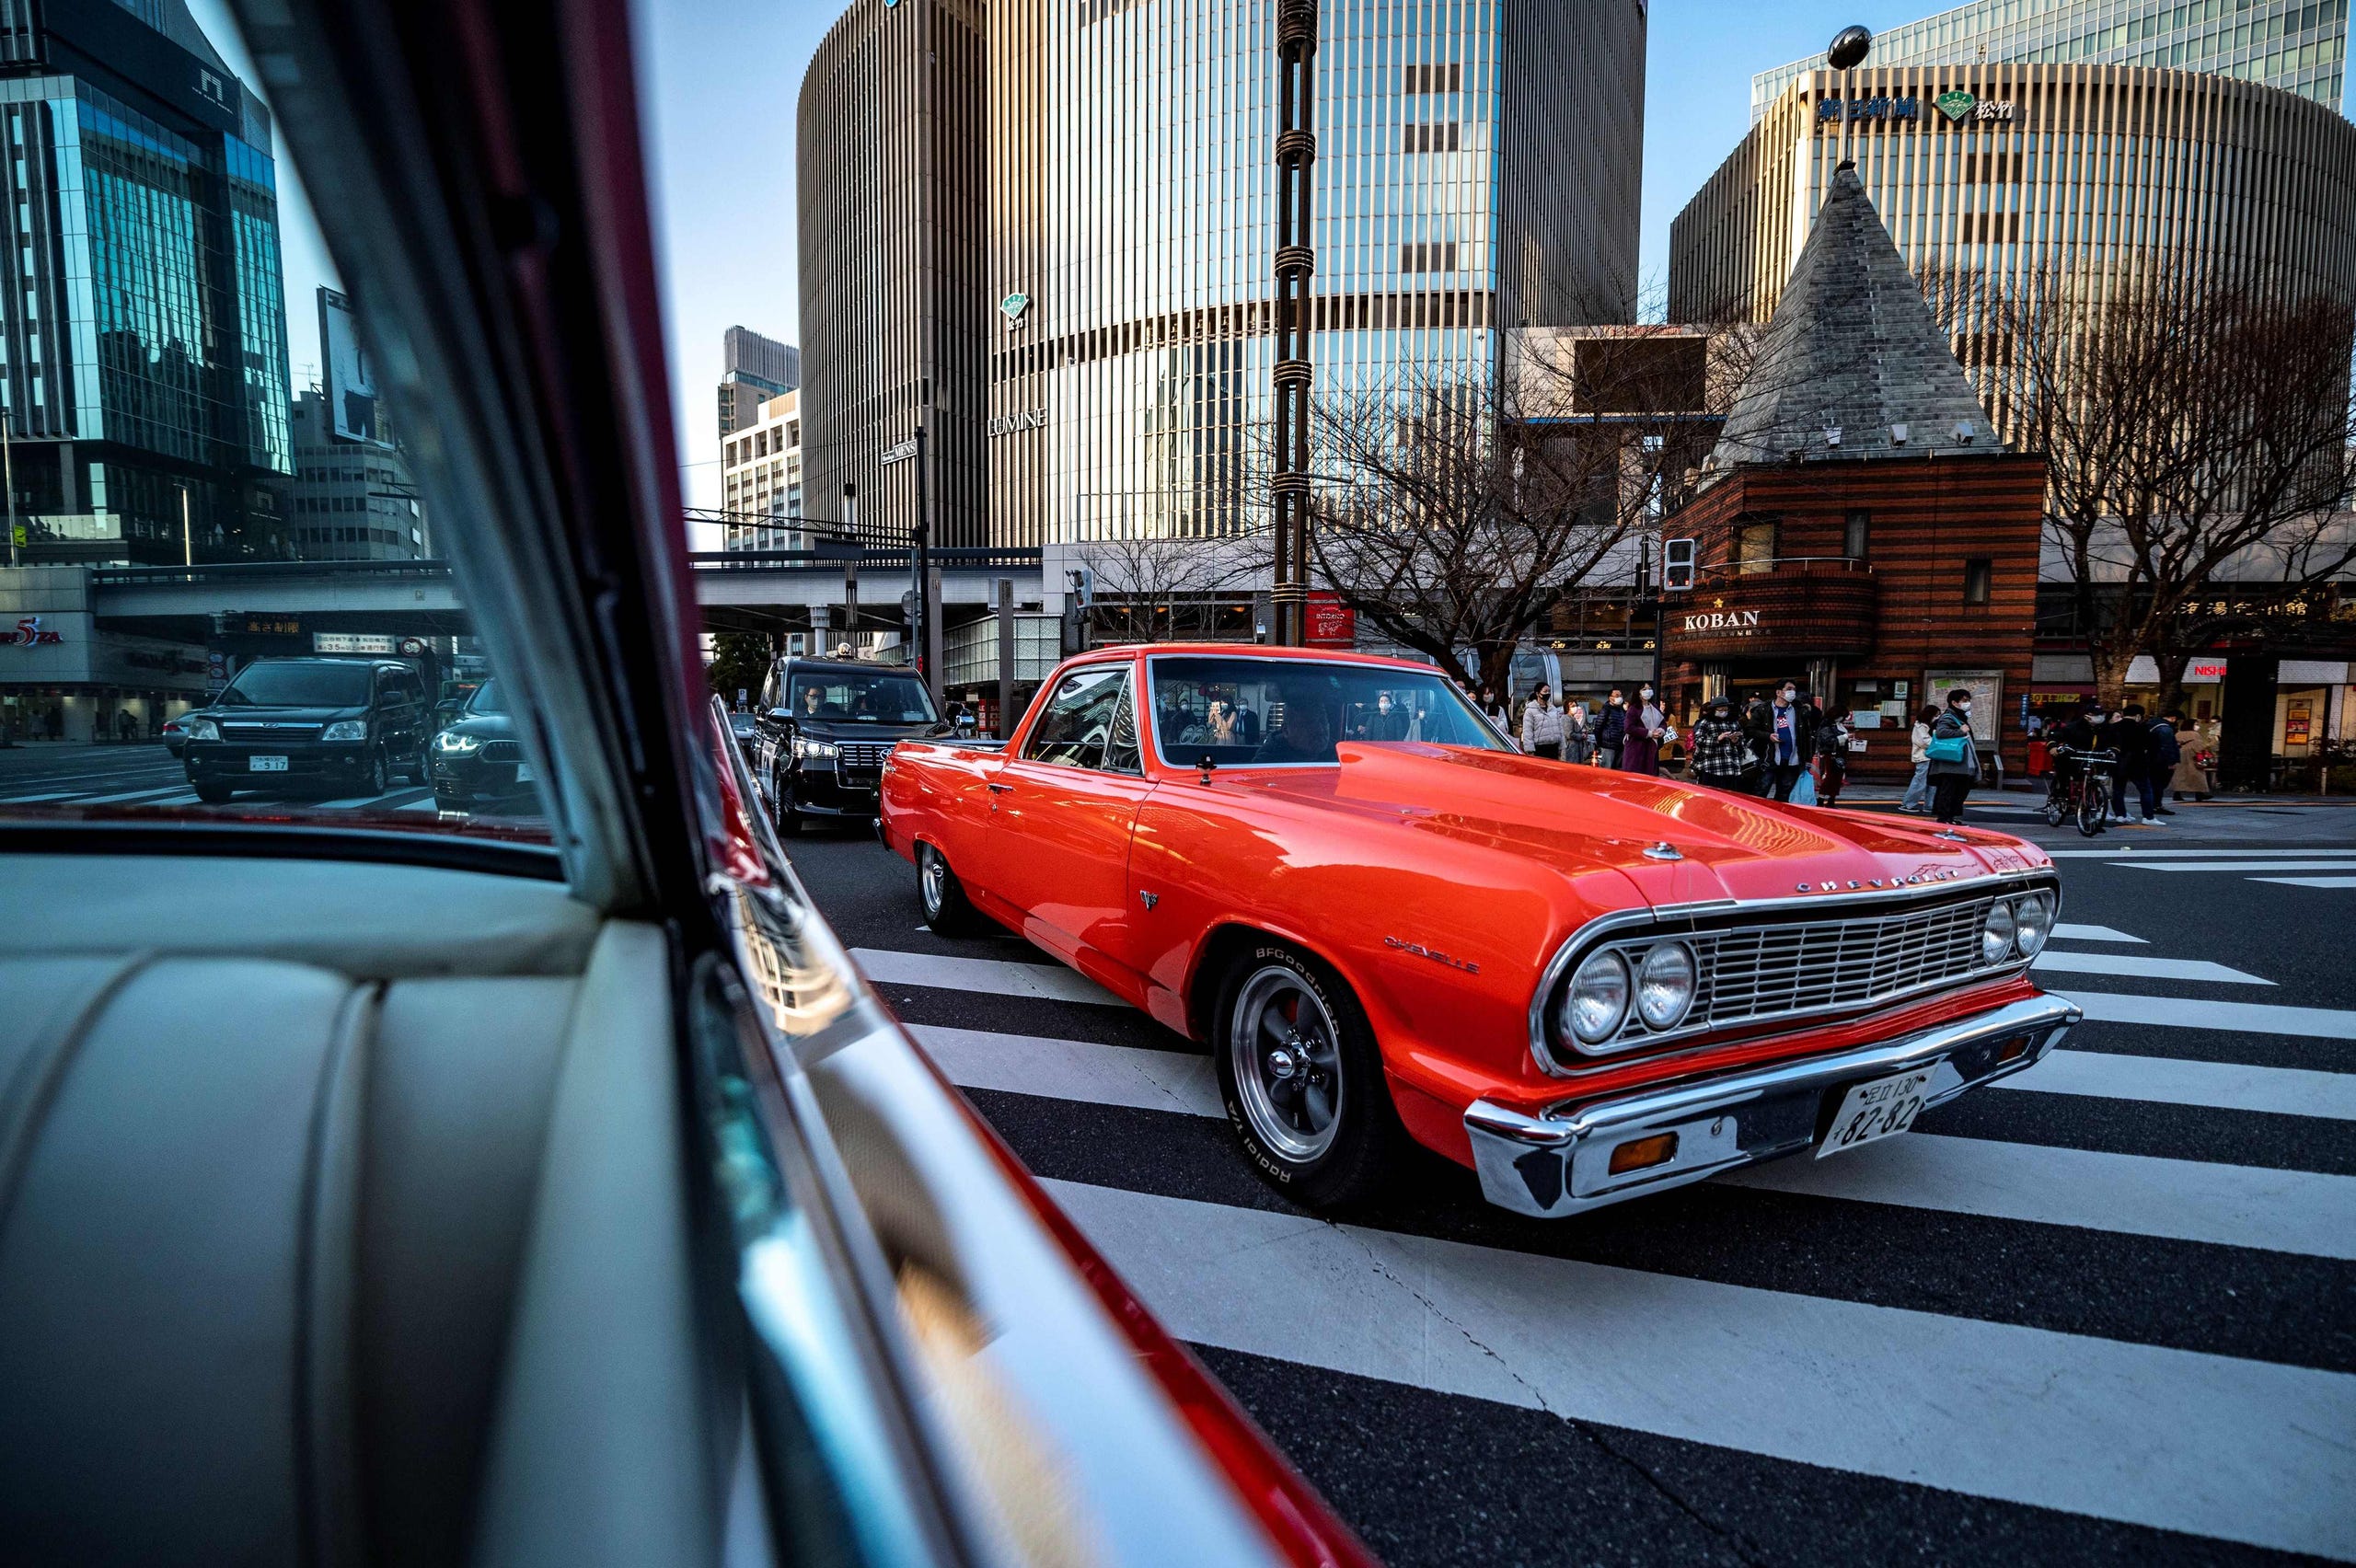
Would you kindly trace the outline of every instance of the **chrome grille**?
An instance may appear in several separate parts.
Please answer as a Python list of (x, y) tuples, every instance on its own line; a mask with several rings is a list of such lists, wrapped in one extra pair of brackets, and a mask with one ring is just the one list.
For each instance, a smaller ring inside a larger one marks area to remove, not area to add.
[(839, 764), (846, 769), (879, 770), (895, 742), (844, 742), (839, 744)]
[[(1877, 914), (1846, 914), (1821, 919), (1730, 925), (1688, 932), (1655, 930), (1606, 940), (1578, 953), (1577, 963), (1600, 951), (1620, 951), (1634, 974), (1652, 947), (1665, 940), (1683, 941), (1694, 951), (1696, 996), (1686, 1016), (1669, 1031), (1656, 1032), (1646, 1027), (1632, 1006), (1618, 1032), (1601, 1043), (1573, 1047), (1580, 1055), (1611, 1055), (1670, 1040), (1771, 1020), (1867, 1009), (1911, 994), (1969, 982), (2019, 967), (2023, 961), (2013, 955), (1993, 965), (1981, 963), (1981, 934), (1996, 894), (1992, 894)], [(1548, 1038), (1562, 1043), (1550, 1026), (1554, 1001), (1576, 963), (1567, 965), (1546, 998)], [(2002, 895), (2014, 898), (2029, 887), (2007, 886)]]
[(318, 724), (271, 724), (230, 722), (221, 725), (223, 741), (250, 744), (271, 743), (305, 743), (318, 741), (323, 727)]

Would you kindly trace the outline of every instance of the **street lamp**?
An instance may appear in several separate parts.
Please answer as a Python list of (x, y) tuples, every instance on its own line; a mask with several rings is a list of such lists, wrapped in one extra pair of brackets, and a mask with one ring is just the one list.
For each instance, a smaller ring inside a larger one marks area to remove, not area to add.
[(1851, 72), (1867, 57), (1873, 40), (1870, 32), (1862, 25), (1851, 25), (1841, 29), (1833, 38), (1828, 49), (1828, 63), (1831, 68), (1842, 73), (1842, 124), (1840, 151), (1842, 163), (1849, 162), (1850, 126), (1855, 118)]

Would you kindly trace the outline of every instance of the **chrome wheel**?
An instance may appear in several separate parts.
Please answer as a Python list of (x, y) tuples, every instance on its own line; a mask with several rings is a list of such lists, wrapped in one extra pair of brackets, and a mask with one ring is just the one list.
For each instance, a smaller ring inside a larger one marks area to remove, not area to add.
[(1253, 1133), (1284, 1159), (1305, 1162), (1322, 1156), (1334, 1140), (1344, 1097), (1337, 1027), (1323, 1002), (1293, 968), (1273, 964), (1253, 972), (1237, 991), (1229, 1031), (1230, 1063), (1242, 1111)]
[(947, 894), (948, 869), (945, 859), (929, 845), (923, 848), (920, 873), (920, 889), (924, 910), (928, 919), (937, 918), (941, 915)]

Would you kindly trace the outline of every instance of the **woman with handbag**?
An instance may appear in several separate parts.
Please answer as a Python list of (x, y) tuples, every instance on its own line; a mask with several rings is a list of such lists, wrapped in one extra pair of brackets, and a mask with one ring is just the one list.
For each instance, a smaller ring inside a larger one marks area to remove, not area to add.
[(1946, 706), (1933, 723), (1931, 739), (1926, 751), (1934, 800), (1934, 815), (1941, 824), (1960, 824), (1965, 799), (1980, 778), (1980, 766), (1970, 722), (1972, 698), (1969, 689), (1958, 688), (1947, 693)]
[(1835, 707), (1824, 711), (1818, 726), (1813, 765), (1818, 803), (1829, 807), (1836, 805), (1846, 777), (1847, 746), (1851, 732), (1847, 721), (1849, 714), (1845, 709)]
[(1674, 732), (1650, 685), (1644, 686), (1630, 711), (1622, 755), (1622, 770), (1654, 776), (1660, 774), (1659, 753), (1662, 745), (1674, 738)]
[(2214, 767), (2214, 757), (2205, 740), (2194, 726), (2178, 715), (2175, 719), (2178, 756), (2168, 785), (2177, 802), (2184, 802), (2189, 797), (2206, 801), (2213, 791), (2209, 771)]

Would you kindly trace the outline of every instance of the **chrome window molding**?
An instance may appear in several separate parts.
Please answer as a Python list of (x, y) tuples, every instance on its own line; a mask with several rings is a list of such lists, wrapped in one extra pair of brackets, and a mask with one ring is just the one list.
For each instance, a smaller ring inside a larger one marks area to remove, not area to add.
[(2022, 973), (2031, 961), (2015, 951), (2002, 962), (1874, 994), (1811, 1006), (1686, 1024), (1662, 1032), (1629, 1032), (1625, 1020), (1611, 1040), (1597, 1047), (1575, 1047), (1578, 1055), (1566, 1061), (1556, 1054), (1548, 1018), (1553, 999), (1579, 963), (1599, 948), (1795, 926), (1832, 924), (1832, 919), (1893, 917), (1955, 905), (1982, 906), (1995, 899), (2039, 890), (2052, 894), (2057, 922), (2062, 903), (2058, 873), (2043, 868), (1991, 873), (1951, 883), (1756, 900), (1726, 899), (1612, 912), (1584, 924), (1556, 950), (1542, 972), (1528, 1009), (1529, 1039), (1534, 1061), (1549, 1076), (1565, 1077), (1661, 1046), (1693, 1043), (1765, 1024), (1791, 1024), (1863, 1015), (1908, 999)]

